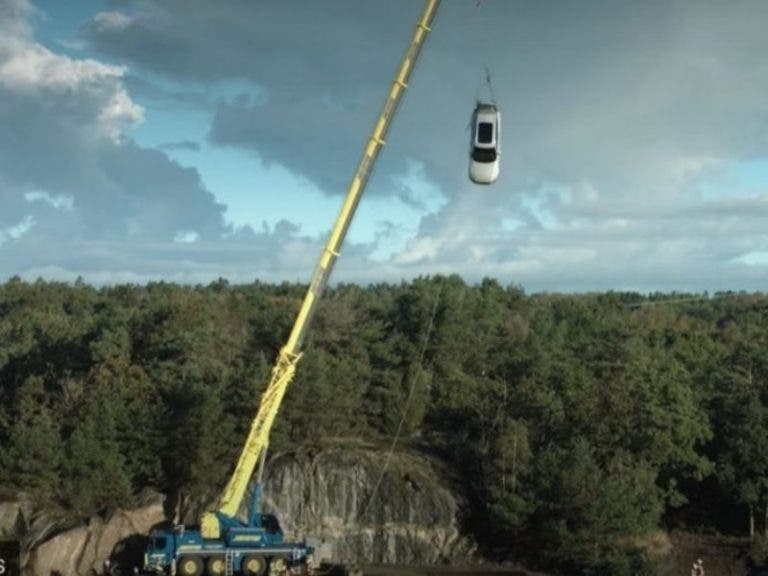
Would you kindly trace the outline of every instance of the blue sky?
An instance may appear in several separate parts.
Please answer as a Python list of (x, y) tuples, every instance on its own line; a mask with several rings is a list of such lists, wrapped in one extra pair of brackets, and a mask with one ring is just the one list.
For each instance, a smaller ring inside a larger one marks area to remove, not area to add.
[[(532, 292), (610, 290), (668, 291), (765, 290), (768, 271), (768, 43), (760, 24), (768, 19), (768, 4), (755, 0), (727, 6), (702, 2), (646, 3), (597, 0), (534, 3), (514, 0), (445, 0), (349, 234), (333, 279), (363, 283), (406, 280), (424, 274), (459, 274), (470, 282), (489, 276)], [(294, 2), (209, 2), (202, 0), (0, 0), (0, 219), (0, 281), (13, 276), (71, 281), (79, 276), (95, 284), (165, 280), (202, 284), (223, 276), (232, 282), (308, 280), (422, 5), (418, 0)], [(467, 180), (468, 120), (488, 66), (503, 119), (502, 176), (493, 187), (477, 187)]]

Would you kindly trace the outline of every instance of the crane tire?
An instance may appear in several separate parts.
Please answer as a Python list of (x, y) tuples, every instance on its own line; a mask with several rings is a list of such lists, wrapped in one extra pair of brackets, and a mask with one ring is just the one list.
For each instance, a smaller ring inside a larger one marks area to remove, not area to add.
[(177, 569), (177, 574), (180, 576), (201, 576), (203, 569), (203, 564), (201, 558), (194, 556), (183, 556), (179, 558)]
[(269, 567), (270, 569), (270, 576), (274, 576), (281, 575), (286, 573), (288, 568), (288, 558), (277, 556), (270, 559)]
[(242, 559), (241, 572), (246, 576), (262, 576), (266, 573), (267, 567), (267, 561), (264, 556), (256, 555), (249, 555)]
[(224, 557), (220, 556), (213, 556), (208, 558), (206, 562), (206, 572), (208, 576), (223, 576), (225, 572), (226, 566)]

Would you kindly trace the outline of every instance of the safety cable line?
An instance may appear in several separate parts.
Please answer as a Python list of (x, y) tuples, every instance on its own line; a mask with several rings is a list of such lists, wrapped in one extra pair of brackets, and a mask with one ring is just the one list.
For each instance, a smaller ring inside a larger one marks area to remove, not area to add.
[[(379, 476), (370, 497), (367, 501), (362, 513), (361, 517), (365, 516), (377, 492), (384, 475), (386, 472), (399, 439), (418, 378), (419, 372), (415, 372), (411, 379), (411, 385), (404, 409), (394, 437), (389, 449)], [(438, 290), (433, 307), (432, 312), (419, 356), (417, 368), (422, 369), (423, 361), (433, 328), (434, 322), (442, 291), (442, 286)]]
[(490, 71), (487, 65), (484, 66), (485, 70), (486, 76), (485, 80), (489, 90), (491, 96), (491, 100), (494, 105), (496, 104), (496, 98), (494, 93)]

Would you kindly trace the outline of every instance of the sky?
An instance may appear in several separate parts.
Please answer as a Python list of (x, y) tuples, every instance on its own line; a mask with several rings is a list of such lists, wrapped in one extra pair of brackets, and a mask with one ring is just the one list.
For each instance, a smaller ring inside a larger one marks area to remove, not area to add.
[[(458, 274), (471, 284), (487, 276), (529, 292), (767, 290), (768, 282), (768, 50), (766, 1), (634, 0), (444, 0), (343, 247), (331, 281), (363, 284), (406, 281), (422, 275)], [(73, 282), (78, 276), (95, 285), (157, 281), (204, 284), (223, 277), (232, 282), (308, 282), (423, 6), (421, 0), (67, 0), (0, 0), (0, 282), (15, 277)], [(476, 99), (495, 98), (502, 114), (501, 176), (493, 186), (477, 186), (468, 180), (469, 123)], [(484, 82), (486, 69), (491, 73), (492, 92)]]

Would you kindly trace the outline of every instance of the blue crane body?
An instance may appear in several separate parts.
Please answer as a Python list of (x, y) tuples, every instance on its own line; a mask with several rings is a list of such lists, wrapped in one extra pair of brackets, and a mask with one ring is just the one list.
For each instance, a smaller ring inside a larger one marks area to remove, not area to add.
[[(153, 531), (144, 559), (144, 571), (184, 576), (230, 576), (236, 573), (249, 576), (308, 573), (312, 571), (312, 548), (304, 542), (285, 542), (278, 520), (274, 515), (260, 512), (261, 480), (271, 428), (287, 388), (294, 376), (302, 345), (360, 199), (419, 55), (441, 0), (425, 0), (425, 6), (373, 130), (366, 143), (364, 151), (330, 235), (318, 263), (287, 342), (280, 351), (239, 459), (215, 509), (204, 513), (197, 529), (180, 526), (172, 530)], [(259, 472), (253, 485), (251, 502), (245, 522), (238, 517), (257, 465)]]
[(257, 482), (254, 487), (248, 521), (244, 524), (237, 520), (226, 517), (219, 519), (226, 529), (222, 531), (223, 537), (216, 539), (205, 539), (200, 531), (179, 526), (171, 530), (156, 530), (150, 534), (148, 547), (144, 555), (144, 571), (185, 575), (206, 573), (215, 576), (238, 573), (260, 576), (266, 572), (267, 567), (285, 569), (297, 573), (308, 572), (308, 561), (314, 550), (303, 542), (286, 543), (278, 519), (272, 514), (258, 513), (261, 488), (261, 484)]

